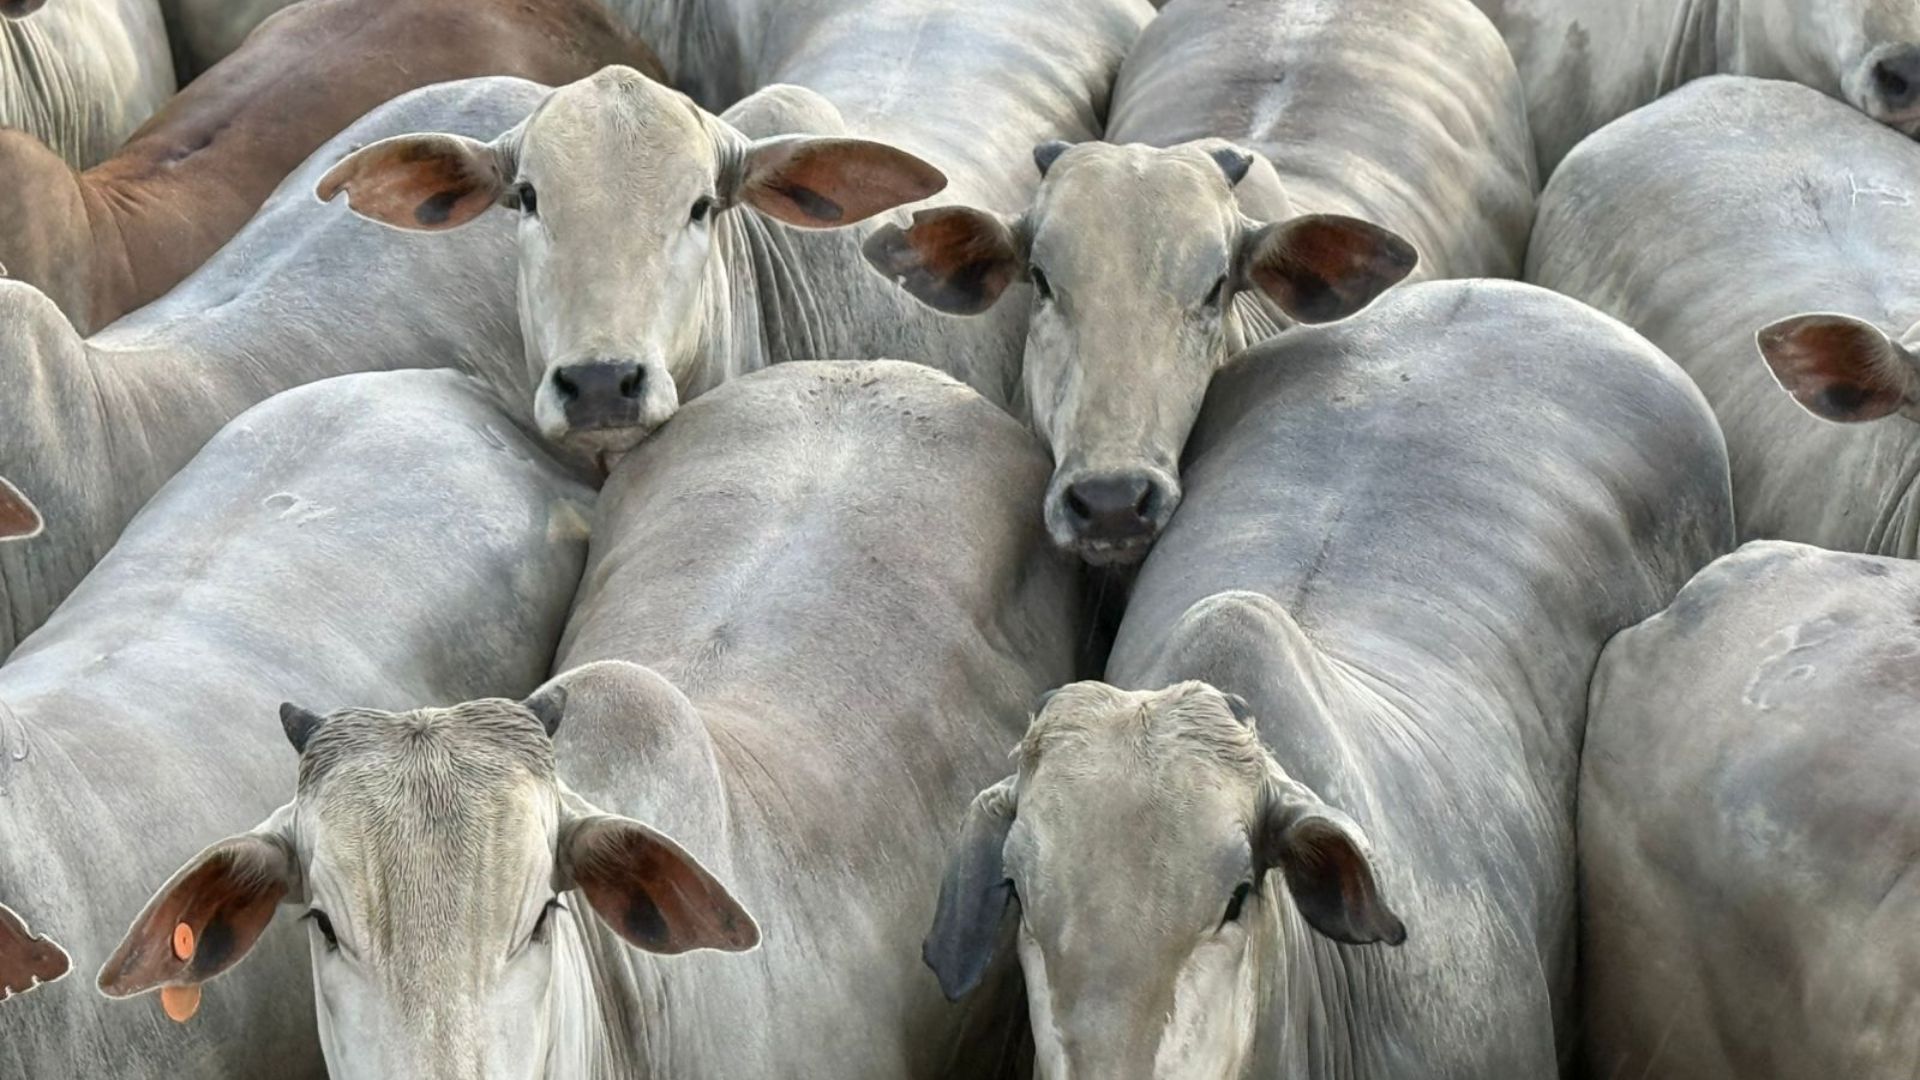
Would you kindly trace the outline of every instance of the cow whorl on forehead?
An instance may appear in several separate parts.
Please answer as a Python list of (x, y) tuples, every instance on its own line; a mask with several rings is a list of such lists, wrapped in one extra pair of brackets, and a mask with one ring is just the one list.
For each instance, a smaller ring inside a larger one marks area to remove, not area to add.
[(512, 781), (519, 773), (546, 780), (554, 775), (553, 745), (540, 720), (518, 703), (504, 699), (483, 699), (450, 707), (395, 713), (353, 708), (334, 713), (312, 734), (300, 761), (299, 790), (305, 795), (343, 771), (391, 775), (444, 773), (459, 786)]
[(1201, 682), (1190, 680), (1147, 695), (1130, 694), (1103, 685), (1070, 687), (1056, 694), (1030, 727), (1021, 745), (1022, 768), (1031, 768), (1053, 748), (1122, 739), (1142, 762), (1164, 761), (1174, 756), (1198, 754), (1258, 782), (1267, 775), (1267, 754), (1253, 726), (1241, 720), (1220, 692)]

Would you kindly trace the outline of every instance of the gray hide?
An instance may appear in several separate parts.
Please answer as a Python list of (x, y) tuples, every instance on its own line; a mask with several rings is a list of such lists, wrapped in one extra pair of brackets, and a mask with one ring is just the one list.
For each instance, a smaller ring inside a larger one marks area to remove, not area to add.
[(208, 263), (164, 298), (83, 341), (46, 297), (28, 286), (0, 281), (0, 471), (39, 506), (48, 526), (39, 538), (0, 548), (0, 658), (42, 621), (103, 554), (138, 508), (229, 419), (276, 391), (332, 375), (370, 369), (452, 366), (477, 374), (522, 417), (527, 396), (514, 305), (510, 225), (491, 221), (448, 237), (402, 237), (311, 196), (316, 177), (358, 144), (429, 123), (490, 137), (520, 120), (545, 91), (534, 83), (495, 77), (445, 84), (404, 95), (347, 129), (290, 176), (254, 219)]
[[(1897, 410), (1920, 398), (1920, 370), (1908, 350), (1920, 347), (1920, 147), (1819, 94), (1790, 83), (1723, 77), (1699, 81), (1602, 131), (1569, 156), (1544, 193), (1527, 278), (1585, 301), (1637, 327), (1688, 371), (1714, 408), (1727, 438), (1741, 537), (1796, 540), (1836, 549), (1912, 557), (1920, 550), (1920, 426)], [(1812, 311), (1839, 313), (1848, 319), (1814, 321), (1866, 328), (1861, 336), (1821, 334), (1817, 325), (1798, 337), (1804, 349), (1779, 351), (1784, 373), (1802, 378), (1806, 403), (1831, 418), (1875, 421), (1841, 426), (1808, 414), (1781, 386), (1756, 348), (1756, 331)], [(1867, 389), (1898, 391), (1876, 409)]]
[(1345, 214), (1385, 227), (1414, 244), (1420, 260), (1414, 279), (1519, 275), (1538, 186), (1518, 75), (1501, 38), (1470, 0), (1283, 0), (1255, 5), (1235, 0), (1178, 0), (1151, 23), (1127, 58), (1116, 84), (1106, 141), (1163, 146), (1217, 136), (1259, 153), (1277, 170), (1282, 199), (1240, 188), (1244, 212), (1261, 221), (1313, 213)]
[(1404, 920), (1409, 939), (1397, 949), (1348, 950), (1309, 933), (1268, 883), (1277, 944), (1262, 973), (1265, 1005), (1248, 1077), (1549, 1079), (1573, 1047), (1574, 788), (1589, 674), (1607, 638), (1665, 604), (1692, 572), (1732, 544), (1724, 449), (1705, 404), (1676, 368), (1638, 336), (1566, 299), (1522, 285), (1478, 282), (1423, 284), (1392, 292), (1366, 315), (1331, 327), (1300, 330), (1243, 354), (1216, 381), (1189, 450), (1187, 502), (1143, 566), (1106, 673), (1116, 687), (1149, 689), (1195, 678), (1246, 698), (1265, 744), (1286, 772), (1354, 819), (1371, 839), (1381, 890)]
[[(85, 169), (108, 157), (176, 91), (176, 81), (165, 27), (157, 0), (50, 0), (43, 9), (35, 0), (0, 0), (0, 129), (17, 128), (39, 140), (75, 167)], [(14, 12), (38, 8), (22, 18)]]
[(583, 513), (590, 497), (490, 403), (485, 387), (454, 372), (401, 372), (336, 379), (283, 394), (237, 418), (155, 497), (107, 558), (0, 670), (0, 865), (0, 899), (72, 954), (80, 974), (0, 1006), (0, 1076), (156, 1078), (321, 1077), (304, 928), (271, 928), (249, 962), (208, 987), (199, 1015), (186, 1026), (171, 1024), (150, 999), (118, 1004), (97, 994), (92, 979), (152, 890), (205, 843), (269, 814), (291, 791), (297, 762), (275, 713), (287, 697), (327, 709), (358, 701), (389, 708), (529, 691), (547, 669), (584, 557)]
[(1814, 1077), (1906, 1080), (1920, 1060), (1920, 951), (1910, 930), (1920, 918), (1919, 850), (1920, 688), (1912, 658), (1920, 652), (1920, 569), (1910, 563), (1776, 542), (1756, 542), (1702, 571), (1667, 610), (1613, 639), (1596, 673), (1580, 793), (1585, 1019), (1591, 1076), (1658, 1080), (1803, 1080)]
[(778, 1076), (804, 1080), (988, 1076), (1009, 1050), (994, 1028), (1006, 1003), (951, 1007), (918, 959), (948, 841), (974, 791), (1004, 772), (1007, 752), (1039, 693), (1072, 677), (1077, 633), (1075, 572), (1048, 544), (1030, 509), (1046, 482), (1048, 463), (1029, 433), (955, 382), (916, 365), (882, 362), (785, 366), (736, 383), (696, 402), (621, 465), (602, 496), (589, 566), (556, 671), (608, 659), (644, 664), (664, 679), (642, 679), (655, 705), (644, 721), (575, 694), (556, 748), (560, 775), (599, 806), (655, 825), (698, 854), (762, 923), (762, 947), (750, 956), (656, 961), (599, 932), (586, 945), (620, 976), (603, 1008), (633, 1027), (609, 1030), (630, 1078)]
[(1581, 139), (1615, 119), (1695, 79), (1716, 73), (1794, 80), (1839, 99), (1911, 135), (1920, 130), (1920, 6), (1909, 0), (1476, 0), (1505, 35), (1519, 67), (1542, 170), (1548, 174)]

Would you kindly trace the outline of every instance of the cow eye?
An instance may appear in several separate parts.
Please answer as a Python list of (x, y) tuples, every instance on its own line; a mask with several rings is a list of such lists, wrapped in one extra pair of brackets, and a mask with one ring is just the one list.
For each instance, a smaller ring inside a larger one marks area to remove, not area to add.
[(329, 918), (324, 912), (317, 908), (311, 908), (303, 918), (311, 921), (325, 940), (327, 951), (332, 952), (338, 951), (339, 945), (337, 936)]
[(709, 215), (713, 205), (712, 197), (703, 195), (693, 203), (690, 213), (690, 221), (695, 224), (703, 222)]
[(559, 910), (563, 911), (567, 909), (563, 902), (556, 897), (549, 900), (543, 908), (534, 925), (530, 935), (530, 940), (534, 942), (545, 942), (548, 938), (550, 918), (554, 911)]
[(1252, 886), (1250, 882), (1242, 882), (1236, 888), (1227, 905), (1221, 925), (1223, 927), (1228, 923), (1234, 923), (1240, 920), (1244, 904), (1251, 892)]
[(1038, 266), (1031, 266), (1029, 270), (1030, 279), (1038, 298), (1043, 301), (1051, 301), (1054, 295), (1049, 281), (1045, 273)]
[(527, 181), (521, 181), (513, 187), (514, 202), (524, 215), (531, 216), (537, 216), (537, 193), (533, 185)]
[(1224, 295), (1227, 277), (1223, 274), (1214, 284), (1204, 300), (1205, 305), (1209, 307), (1215, 307), (1219, 306)]

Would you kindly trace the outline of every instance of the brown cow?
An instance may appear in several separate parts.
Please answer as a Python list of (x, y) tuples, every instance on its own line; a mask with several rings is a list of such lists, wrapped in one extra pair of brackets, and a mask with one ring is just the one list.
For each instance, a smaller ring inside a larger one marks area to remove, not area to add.
[(139, 130), (115, 156), (80, 174), (29, 134), (0, 130), (0, 267), (47, 293), (84, 335), (165, 293), (216, 251), (249, 219), (284, 176), (329, 138), (372, 108), (408, 90), (438, 82), (482, 75), (513, 75), (548, 84), (567, 84), (611, 64), (624, 64), (663, 77), (653, 52), (590, 0), (305, 0), (266, 20), (241, 48), (197, 79)]

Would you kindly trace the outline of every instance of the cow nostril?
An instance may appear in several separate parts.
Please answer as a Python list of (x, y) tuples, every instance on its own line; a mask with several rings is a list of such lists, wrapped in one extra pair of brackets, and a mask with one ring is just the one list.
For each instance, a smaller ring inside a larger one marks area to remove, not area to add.
[(1070, 485), (1066, 492), (1066, 504), (1071, 516), (1075, 521), (1083, 523), (1089, 521), (1094, 513), (1077, 485)]
[(556, 369), (552, 375), (552, 382), (556, 391), (563, 400), (571, 401), (577, 398), (579, 393), (579, 387), (566, 373), (563, 369)]
[(1884, 97), (1892, 101), (1903, 101), (1912, 93), (1912, 83), (1909, 77), (1889, 61), (1883, 60), (1875, 64), (1873, 75), (1876, 87)]
[(636, 365), (621, 379), (618, 385), (618, 390), (622, 397), (631, 399), (638, 397), (643, 380), (643, 370)]

